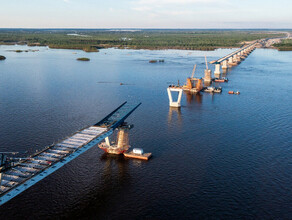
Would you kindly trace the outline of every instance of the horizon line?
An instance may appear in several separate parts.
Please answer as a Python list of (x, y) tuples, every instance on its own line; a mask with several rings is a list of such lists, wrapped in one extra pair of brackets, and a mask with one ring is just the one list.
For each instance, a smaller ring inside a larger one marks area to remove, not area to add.
[(32, 29), (45, 30), (52, 29), (50, 30), (67, 29), (78, 29), (97, 30), (141, 30), (292, 30), (292, 28), (117, 28), (114, 27), (110, 28), (93, 28), (73, 27), (45, 27), (47, 28), (39, 27), (0, 27), (0, 29)]

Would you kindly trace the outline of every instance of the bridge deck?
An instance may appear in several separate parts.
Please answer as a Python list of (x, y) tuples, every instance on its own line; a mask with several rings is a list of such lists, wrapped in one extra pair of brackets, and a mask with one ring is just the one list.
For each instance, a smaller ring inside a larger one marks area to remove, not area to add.
[(253, 43), (252, 43), (241, 48), (221, 58), (217, 60), (212, 61), (209, 63), (214, 64), (219, 64), (225, 60), (226, 60), (238, 53), (245, 49), (246, 49), (251, 46), (256, 44), (257, 43), (259, 42), (257, 41)]
[(0, 184), (0, 206), (27, 189), (36, 183), (57, 170), (78, 156), (94, 146), (113, 133), (113, 130), (124, 122), (124, 121), (141, 103), (137, 105), (129, 105), (125, 102), (97, 124), (80, 130), (71, 136), (54, 145), (51, 146), (23, 161), (1, 172), (2, 176)]

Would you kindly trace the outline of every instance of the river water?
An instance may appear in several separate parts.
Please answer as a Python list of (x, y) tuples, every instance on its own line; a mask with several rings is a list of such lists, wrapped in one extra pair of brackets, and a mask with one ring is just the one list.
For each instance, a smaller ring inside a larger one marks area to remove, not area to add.
[[(209, 218), (232, 219), (238, 218), (283, 219), (291, 218), (292, 213), (292, 53), (266, 49), (256, 49), (247, 59), (227, 73), (228, 83), (221, 84), (223, 90), (222, 94), (183, 95), (181, 110), (169, 108), (166, 88), (170, 83), (184, 82), (191, 73), (194, 64), (197, 64), (196, 77), (202, 77), (205, 66), (204, 55), (211, 61), (229, 53), (235, 49), (222, 49), (207, 52), (201, 51), (164, 50), (158, 51), (105, 49), (96, 54), (75, 50), (49, 49), (45, 47), (7, 46), (0, 46), (0, 54), (8, 58), (0, 63), (0, 151), (20, 151), (19, 157), (29, 155), (71, 134), (77, 130), (97, 122), (124, 101), (143, 103), (127, 120), (135, 125), (130, 134), (131, 147), (142, 147), (144, 151), (153, 153), (153, 158), (147, 162), (143, 161), (125, 159), (121, 156), (108, 156), (96, 147), (90, 150), (4, 205), (0, 209), (0, 219), (44, 219), (67, 218), (100, 219), (201, 219)], [(16, 53), (10, 50), (31, 49), (40, 51)], [(90, 62), (75, 61), (77, 57), (90, 57)], [(164, 63), (149, 63), (149, 59), (165, 59)], [(240, 91), (241, 95), (229, 95), (228, 90)]]

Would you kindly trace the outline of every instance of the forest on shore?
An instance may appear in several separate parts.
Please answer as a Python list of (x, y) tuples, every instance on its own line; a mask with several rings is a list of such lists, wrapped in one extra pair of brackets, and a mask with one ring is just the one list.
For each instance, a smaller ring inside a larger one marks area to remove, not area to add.
[[(133, 49), (174, 49), (197, 50), (214, 50), (218, 48), (223, 48), (240, 47), (246, 42), (266, 38), (282, 37), (285, 35), (281, 32), (257, 30), (186, 30), (164, 29), (160, 30), (156, 29), (129, 30), (91, 29), (0, 29), (0, 44), (26, 44), (30, 46), (49, 46), (50, 48), (79, 49), (89, 52), (98, 52), (98, 49), (114, 47), (122, 49), (126, 48)], [(280, 44), (278, 45), (280, 48), (291, 47), (291, 41), (284, 45)]]

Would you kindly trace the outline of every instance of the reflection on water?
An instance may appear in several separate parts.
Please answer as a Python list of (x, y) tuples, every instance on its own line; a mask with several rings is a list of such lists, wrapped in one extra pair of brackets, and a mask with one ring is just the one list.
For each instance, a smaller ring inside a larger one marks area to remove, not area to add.
[(211, 86), (212, 82), (213, 81), (208, 82), (207, 80), (205, 83), (204, 81), (204, 86), (206, 87)]
[(182, 122), (181, 108), (179, 107), (180, 108), (176, 107), (169, 107), (168, 118), (168, 122), (169, 124), (172, 123), (173, 119), (173, 116), (174, 114), (177, 119), (178, 124), (181, 124)]
[(184, 93), (186, 97), (187, 103), (190, 104), (193, 102), (195, 102), (199, 104), (202, 104), (203, 95), (200, 93), (193, 93), (186, 91)]
[[(130, 180), (129, 179), (129, 175), (127, 171), (128, 169), (128, 163), (129, 161), (125, 159), (123, 155), (113, 155), (105, 153), (101, 156), (101, 161), (105, 162), (104, 170), (103, 175), (104, 178), (108, 179), (109, 177), (112, 178), (119, 178), (119, 181), (123, 180), (122, 181), (122, 182)], [(118, 175), (117, 177), (115, 175), (115, 174), (117, 171)], [(111, 185), (107, 183), (106, 183), (106, 185)], [(118, 169), (115, 171), (113, 170)], [(126, 177), (128, 178), (123, 178)]]

